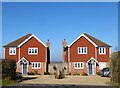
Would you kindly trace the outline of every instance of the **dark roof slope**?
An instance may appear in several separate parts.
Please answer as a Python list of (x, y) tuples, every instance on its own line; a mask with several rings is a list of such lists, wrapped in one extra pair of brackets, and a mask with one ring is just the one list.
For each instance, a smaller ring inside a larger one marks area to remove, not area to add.
[(8, 44), (2, 47), (16, 47), (24, 41), (33, 34), (28, 34), (24, 36)]
[(111, 46), (95, 38), (91, 36), (86, 33), (83, 34), (86, 36), (97, 45), (100, 47), (111, 47)]

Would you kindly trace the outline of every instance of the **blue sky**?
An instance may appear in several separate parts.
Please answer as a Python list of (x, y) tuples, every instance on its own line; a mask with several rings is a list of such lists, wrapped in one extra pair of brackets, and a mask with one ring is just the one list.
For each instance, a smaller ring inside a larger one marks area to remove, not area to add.
[(117, 2), (78, 2), (74, 3), (64, 2), (47, 2), (45, 3), (41, 2), (35, 3), (25, 2), (9, 3), (5, 3), (4, 1), (2, 8), (2, 20), (3, 18), (2, 25), (2, 35), (3, 33), (2, 44), (4, 45), (20, 37), (29, 33), (33, 33), (34, 34), (41, 40), (45, 43), (46, 43), (48, 39), (50, 40), (51, 44), (51, 61), (62, 61), (62, 43), (63, 39), (66, 39), (68, 44), (69, 44), (73, 41), (80, 35), (84, 32), (85, 32), (93, 36), (98, 39), (102, 40), (102, 41), (107, 43), (112, 46), (112, 50), (113, 52), (118, 45), (118, 6)]

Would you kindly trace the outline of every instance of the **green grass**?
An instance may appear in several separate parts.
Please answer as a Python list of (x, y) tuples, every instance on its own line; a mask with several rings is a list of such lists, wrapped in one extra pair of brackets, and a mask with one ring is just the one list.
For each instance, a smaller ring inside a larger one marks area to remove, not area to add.
[(113, 88), (120, 88), (120, 84), (112, 84)]
[[(17, 82), (10, 80), (2, 80), (2, 86), (12, 85), (13, 84), (17, 84)], [(0, 84), (1, 86), (1, 82), (0, 80)]]

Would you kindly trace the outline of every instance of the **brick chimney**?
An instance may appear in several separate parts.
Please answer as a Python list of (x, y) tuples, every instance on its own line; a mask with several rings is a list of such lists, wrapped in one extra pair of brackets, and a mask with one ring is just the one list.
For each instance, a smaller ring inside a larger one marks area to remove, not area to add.
[(62, 52), (63, 64), (64, 62), (66, 52), (64, 52), (64, 48), (66, 48), (67, 44), (66, 39), (64, 39), (62, 43)]
[(50, 41), (48, 40), (46, 44), (48, 47), (49, 49), (50, 47)]
[(65, 38), (62, 43), (62, 46), (65, 47), (67, 46), (67, 43)]

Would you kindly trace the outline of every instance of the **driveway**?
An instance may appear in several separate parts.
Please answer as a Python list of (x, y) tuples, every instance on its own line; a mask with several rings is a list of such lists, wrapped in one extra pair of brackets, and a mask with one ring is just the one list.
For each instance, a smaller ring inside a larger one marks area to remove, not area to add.
[(67, 76), (63, 79), (56, 79), (55, 80), (54, 75), (35, 75), (31, 76), (26, 76), (29, 78), (31, 78), (27, 80), (27, 79), (20, 83), (21, 84), (61, 84), (65, 85), (63, 84), (78, 85), (99, 85), (108, 86), (109, 81), (110, 83), (110, 78), (97, 76), (98, 75), (92, 76), (77, 76), (79, 75), (72, 76), (74, 75)]

